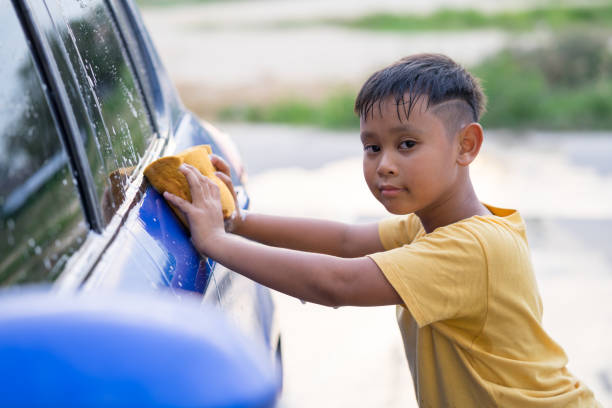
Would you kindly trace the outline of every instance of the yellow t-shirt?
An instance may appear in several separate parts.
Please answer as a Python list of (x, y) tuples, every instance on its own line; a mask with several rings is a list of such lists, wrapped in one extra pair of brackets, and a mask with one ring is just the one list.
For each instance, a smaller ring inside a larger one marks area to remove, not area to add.
[(567, 358), (563, 350), (542, 329), (542, 305), (532, 267), (523, 220), (517, 211), (487, 206), (494, 215), (472, 217), (437, 229), (426, 235), (418, 217), (412, 214), (383, 220), (379, 226), (380, 239), (386, 251), (370, 255), (405, 303), (397, 308), (397, 315), (419, 405), (425, 407), (600, 407), (590, 390), (566, 369)]

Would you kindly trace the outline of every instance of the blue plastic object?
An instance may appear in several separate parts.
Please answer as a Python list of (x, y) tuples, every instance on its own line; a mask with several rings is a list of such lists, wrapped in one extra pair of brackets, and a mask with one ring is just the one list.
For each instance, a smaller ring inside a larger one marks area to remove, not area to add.
[(177, 303), (175, 299), (154, 299), (131, 294), (98, 296), (60, 296), (49, 293), (5, 294), (0, 297), (0, 407), (204, 407), (274, 407), (280, 383), (271, 358), (263, 345), (245, 339), (236, 329), (229, 325), (219, 311), (188, 302)]

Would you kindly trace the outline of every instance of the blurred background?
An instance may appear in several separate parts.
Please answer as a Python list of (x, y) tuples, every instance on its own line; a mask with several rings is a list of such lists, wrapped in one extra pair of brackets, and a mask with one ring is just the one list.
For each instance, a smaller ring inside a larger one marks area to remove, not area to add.
[[(544, 326), (568, 353), (570, 370), (587, 383), (603, 406), (612, 406), (612, 94), (612, 1), (433, 0), (426, 2), (402, 0), (139, 0), (145, 21), (170, 74), (188, 108), (234, 137), (248, 169), (252, 210), (270, 213), (329, 218), (350, 222), (372, 221), (388, 215), (371, 196), (362, 179), (358, 121), (351, 108), (359, 87), (371, 73), (408, 54), (420, 52), (443, 52), (467, 67), (481, 79), (489, 99), (488, 112), (484, 115), (485, 143), (471, 173), (478, 193), (483, 202), (519, 209), (526, 220), (534, 265), (545, 307)], [(285, 386), (281, 407), (398, 407), (417, 406), (393, 307), (328, 309), (276, 294), (283, 339)]]

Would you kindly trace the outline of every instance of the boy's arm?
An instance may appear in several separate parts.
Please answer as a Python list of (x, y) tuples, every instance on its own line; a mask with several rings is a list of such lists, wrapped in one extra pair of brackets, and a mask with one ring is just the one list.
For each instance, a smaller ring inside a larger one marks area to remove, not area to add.
[[(237, 204), (238, 216), (233, 219), (231, 223), (230, 232), (267, 245), (311, 252), (321, 253), (348, 258), (358, 257), (384, 250), (379, 237), (377, 223), (351, 225), (344, 223), (324, 220), (264, 215), (252, 213), (245, 213), (240, 216), (240, 210)], [(231, 180), (229, 167), (225, 161), (216, 155), (211, 155), (211, 161), (218, 171), (216, 175), (226, 184), (235, 197), (235, 194)]]
[(361, 224), (354, 225), (325, 220), (275, 216), (249, 213), (231, 232), (267, 245), (305, 251), (332, 255), (347, 258), (352, 258), (366, 255), (384, 250), (379, 237), (377, 223)]
[(218, 187), (191, 167), (181, 169), (188, 181), (191, 189), (192, 204), (168, 193), (164, 193), (165, 198), (185, 213), (192, 235), (192, 241), (198, 250), (226, 266), (264, 285), (304, 300), (330, 306), (353, 305), (367, 306), (395, 304), (401, 303), (400, 297), (386, 279), (378, 267), (370, 258), (364, 257), (348, 259), (321, 254), (316, 254), (266, 246), (245, 240), (240, 237), (225, 232), (223, 222)]

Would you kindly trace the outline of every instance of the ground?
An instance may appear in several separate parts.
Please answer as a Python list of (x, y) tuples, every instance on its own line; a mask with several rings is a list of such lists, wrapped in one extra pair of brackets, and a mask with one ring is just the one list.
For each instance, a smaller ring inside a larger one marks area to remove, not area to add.
[[(612, 304), (609, 296), (612, 291), (612, 246), (609, 239), (612, 229), (612, 163), (605, 158), (612, 156), (612, 134), (555, 133), (512, 134), (491, 130), (485, 134), (484, 146), (471, 171), (480, 199), (490, 204), (519, 209), (526, 221), (533, 262), (544, 306), (544, 327), (567, 352), (570, 370), (591, 388), (603, 406), (612, 405), (612, 351), (608, 345), (612, 334)], [(300, 302), (280, 294), (276, 294), (283, 334), (286, 381), (282, 407), (397, 407), (416, 406), (413, 390), (393, 307), (332, 309)], [(388, 215), (367, 189), (361, 171), (361, 150), (357, 132), (327, 132), (312, 128), (294, 128), (282, 126), (222, 124), (221, 128), (231, 134), (242, 152), (250, 177), (248, 188), (254, 210), (268, 213), (329, 218), (351, 222), (371, 221)]]

